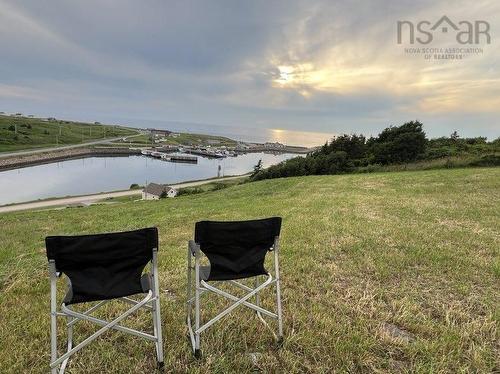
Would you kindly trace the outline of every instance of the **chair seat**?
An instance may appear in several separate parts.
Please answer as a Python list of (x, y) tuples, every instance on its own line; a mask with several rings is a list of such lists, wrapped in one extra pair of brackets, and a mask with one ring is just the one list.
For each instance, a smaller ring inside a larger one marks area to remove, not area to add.
[(233, 273), (231, 274), (227, 272), (221, 276), (222, 275), (218, 274), (214, 278), (214, 276), (210, 277), (211, 271), (211, 265), (206, 266), (200, 266), (200, 279), (206, 281), (218, 281), (235, 280), (239, 279), (250, 278), (261, 275), (267, 275), (267, 272), (257, 272), (259, 273), (251, 272), (246, 272), (246, 271), (239, 273)]
[[(142, 292), (145, 293), (150, 292), (152, 283), (152, 277), (148, 272), (142, 275), (140, 280), (141, 284)], [(63, 301), (63, 303), (67, 305), (80, 303), (86, 301), (73, 301), (73, 290), (71, 286), (70, 286), (67, 291)], [(91, 301), (98, 301), (129, 296), (133, 295), (138, 293), (123, 293), (125, 294), (115, 295), (112, 297), (93, 297), (93, 295), (88, 295)]]

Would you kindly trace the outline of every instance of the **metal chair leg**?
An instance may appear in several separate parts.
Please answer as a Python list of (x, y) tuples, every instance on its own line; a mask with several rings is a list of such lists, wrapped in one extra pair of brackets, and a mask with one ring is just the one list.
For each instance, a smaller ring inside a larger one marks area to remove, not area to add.
[(280, 283), (279, 262), (278, 258), (279, 246), (279, 239), (276, 237), (274, 247), (274, 256), (275, 254), (274, 261), (275, 270), (276, 284), (276, 297), (278, 321), (278, 342), (282, 344), (283, 338), (283, 330), (282, 313), (281, 294)]
[(161, 368), (164, 366), (164, 361), (163, 344), (161, 324), (160, 305), (160, 299), (159, 281), (158, 272), (157, 251), (158, 250), (154, 249), (152, 262), (153, 268), (153, 289), (154, 299), (152, 304), (153, 308), (153, 314), (154, 334), (157, 340), (156, 343), (156, 348), (158, 367)]
[[(51, 324), (51, 363), (57, 360), (57, 290), (56, 285), (57, 279), (55, 263), (53, 260), (49, 260), (50, 284), (50, 296), (51, 300), (50, 302)], [(57, 374), (57, 367), (51, 369), (51, 374)]]
[(200, 333), (198, 332), (200, 325), (200, 266), (198, 252), (195, 258), (195, 345), (194, 354), (196, 358), (201, 358), (200, 343)]

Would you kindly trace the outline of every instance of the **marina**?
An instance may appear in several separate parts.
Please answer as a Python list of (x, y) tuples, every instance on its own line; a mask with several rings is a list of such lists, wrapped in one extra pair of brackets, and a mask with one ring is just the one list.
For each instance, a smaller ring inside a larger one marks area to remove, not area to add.
[[(250, 172), (257, 163), (262, 159), (263, 166), (266, 167), (296, 156), (295, 154), (247, 153), (233, 157), (217, 158), (197, 157), (196, 161), (187, 161), (196, 156), (184, 153), (171, 153), (164, 157), (170, 157), (170, 162), (162, 158), (143, 154), (104, 157), (103, 156), (72, 159), (24, 167), (11, 170), (0, 171), (0, 205), (30, 201), (55, 197), (72, 196), (128, 189), (133, 184), (145, 185), (150, 182), (169, 184), (202, 179), (243, 174)], [(25, 188), (28, 186), (36, 186), (36, 188)]]

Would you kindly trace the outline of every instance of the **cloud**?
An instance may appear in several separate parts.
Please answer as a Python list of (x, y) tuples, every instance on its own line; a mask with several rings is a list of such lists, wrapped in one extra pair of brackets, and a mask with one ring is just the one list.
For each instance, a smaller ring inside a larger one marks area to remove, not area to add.
[[(424, 119), (430, 135), (446, 135), (450, 127), (465, 134), (495, 136), (499, 134), (500, 82), (498, 78), (499, 49), (495, 47), (499, 28), (500, 5), (496, 1), (458, 2), (451, 8), (447, 1), (379, 1), (356, 4), (351, 1), (307, 1), (303, 0), (235, 2), (177, 1), (65, 1), (0, 1), (0, 50), (3, 56), (0, 71), (0, 94), (5, 111), (23, 111), (75, 118), (111, 118), (150, 119), (237, 125), (259, 128), (321, 131), (329, 133), (358, 132), (375, 133), (385, 126), (416, 118)], [(405, 55), (403, 47), (396, 44), (396, 21), (404, 20), (438, 19), (443, 13), (454, 19), (485, 19), (491, 22), (492, 44), (484, 46), (483, 54), (458, 61), (426, 61), (420, 56)]]

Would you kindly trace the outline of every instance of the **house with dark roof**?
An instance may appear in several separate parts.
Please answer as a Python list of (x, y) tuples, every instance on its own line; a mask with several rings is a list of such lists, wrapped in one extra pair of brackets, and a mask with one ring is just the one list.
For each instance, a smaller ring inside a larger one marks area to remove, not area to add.
[(142, 200), (157, 200), (163, 197), (174, 198), (177, 194), (177, 190), (167, 185), (154, 183), (150, 183), (142, 190)]

